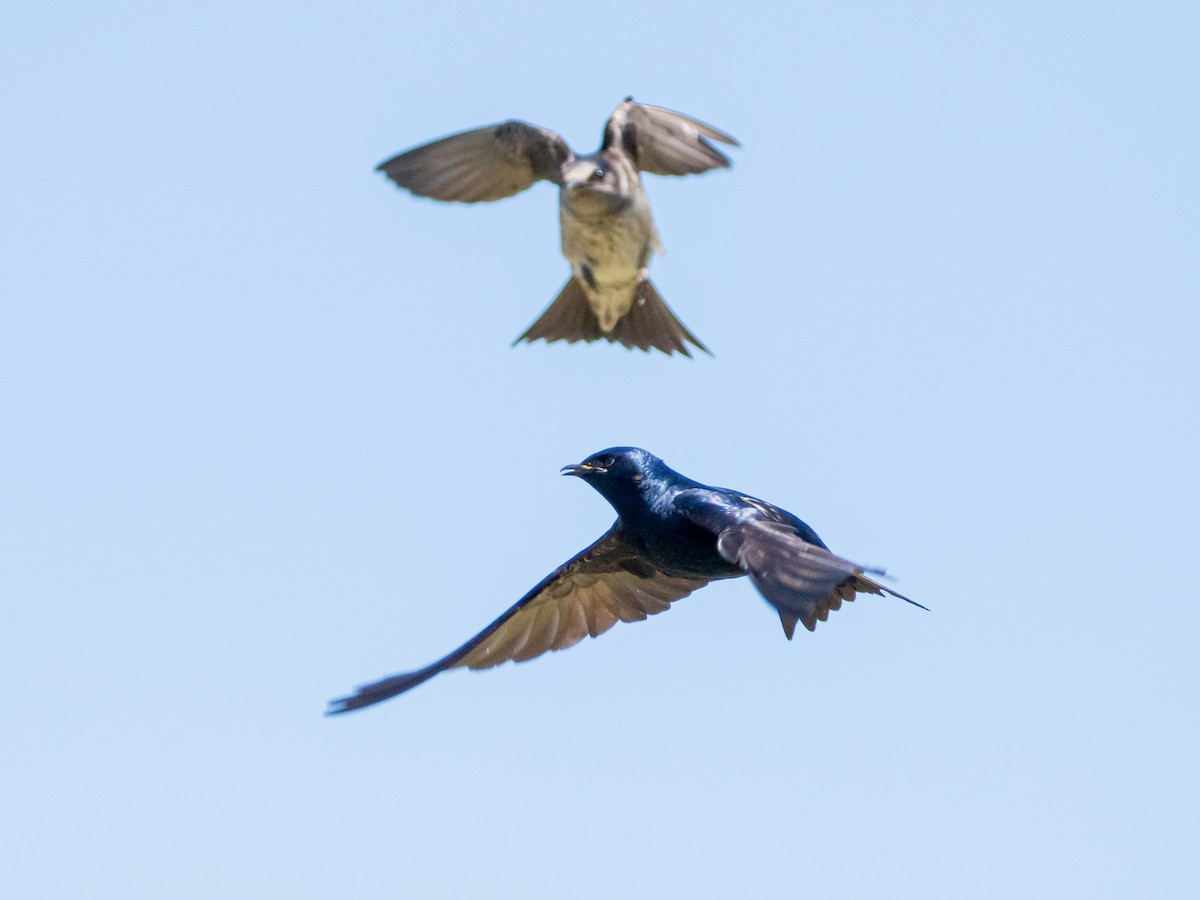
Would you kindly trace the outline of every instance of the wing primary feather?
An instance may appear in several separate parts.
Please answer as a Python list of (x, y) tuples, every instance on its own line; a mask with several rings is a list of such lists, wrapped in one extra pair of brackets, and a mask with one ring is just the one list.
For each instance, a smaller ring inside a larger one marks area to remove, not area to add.
[(715, 168), (723, 168), (732, 165), (729, 159), (708, 140), (735, 146), (739, 144), (731, 135), (689, 116), (663, 108), (637, 103), (628, 98), (615, 110), (605, 128), (604, 150), (617, 141), (629, 151), (642, 171), (663, 175), (695, 174)]
[(382, 162), (377, 168), (399, 186), (419, 195), (441, 200), (471, 203), (499, 200), (524, 190), (540, 179), (561, 183), (561, 166), (573, 155), (559, 134), (513, 119), (507, 122), (455, 134), (409, 150)]
[[(651, 567), (646, 578), (634, 573), (623, 563), (637, 556), (616, 524), (604, 536), (550, 574), (483, 630), (452, 652), (424, 668), (386, 678), (359, 688), (352, 694), (330, 702), (327, 715), (335, 715), (366, 707), (404, 692), (449, 668), (464, 666), (474, 669), (487, 668), (511, 660), (523, 662), (548, 651), (572, 646), (586, 636), (598, 636), (619, 621), (636, 621), (668, 609), (672, 602), (683, 597), (707, 583), (708, 579), (669, 577)], [(646, 573), (646, 568), (633, 564), (631, 568)]]

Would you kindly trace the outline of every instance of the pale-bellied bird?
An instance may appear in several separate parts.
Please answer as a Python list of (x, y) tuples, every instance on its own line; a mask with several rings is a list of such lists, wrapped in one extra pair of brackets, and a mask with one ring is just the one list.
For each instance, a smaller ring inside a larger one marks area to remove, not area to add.
[(688, 343), (708, 351), (667, 306), (646, 274), (652, 254), (662, 250), (640, 174), (683, 175), (729, 166), (731, 161), (709, 141), (737, 145), (730, 135), (685, 115), (625, 99), (606, 122), (601, 148), (593, 154), (576, 155), (557, 133), (517, 120), (459, 133), (407, 151), (377, 166), (395, 183), (417, 195), (445, 201), (480, 202), (510, 197), (542, 179), (558, 185), (563, 255), (571, 265), (572, 276), (549, 307), (516, 341), (592, 341), (604, 339), (638, 349), (690, 355)]

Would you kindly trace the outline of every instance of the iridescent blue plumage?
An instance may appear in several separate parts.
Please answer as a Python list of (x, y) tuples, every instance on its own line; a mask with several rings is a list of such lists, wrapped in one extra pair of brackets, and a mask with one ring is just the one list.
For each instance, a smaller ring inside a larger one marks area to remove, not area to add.
[(791, 513), (746, 494), (697, 482), (670, 469), (661, 459), (637, 447), (614, 447), (563, 469), (562, 474), (580, 477), (603, 495), (619, 514), (616, 523), (598, 541), (547, 577), (500, 617), (464, 645), (427, 667), (363, 686), (351, 695), (332, 702), (329, 713), (341, 713), (371, 705), (403, 692), (451, 667), (487, 668), (509, 660), (522, 661), (602, 633), (618, 621), (635, 621), (669, 608), (670, 603), (715, 580), (747, 575), (779, 615), (786, 635), (791, 640), (798, 621), (810, 630), (857, 593), (888, 594), (921, 606), (868, 576), (868, 570), (833, 554), (809, 526)]

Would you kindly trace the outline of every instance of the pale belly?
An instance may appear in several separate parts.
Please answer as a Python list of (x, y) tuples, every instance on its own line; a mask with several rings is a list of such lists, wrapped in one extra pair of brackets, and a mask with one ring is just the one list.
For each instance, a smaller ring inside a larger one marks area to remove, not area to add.
[(655, 239), (653, 225), (647, 210), (642, 215), (635, 204), (630, 209), (597, 222), (583, 222), (564, 208), (560, 208), (563, 254), (570, 264), (575, 275), (583, 285), (590, 306), (604, 332), (609, 332), (632, 307), (639, 282), (646, 277), (646, 267), (652, 254)]

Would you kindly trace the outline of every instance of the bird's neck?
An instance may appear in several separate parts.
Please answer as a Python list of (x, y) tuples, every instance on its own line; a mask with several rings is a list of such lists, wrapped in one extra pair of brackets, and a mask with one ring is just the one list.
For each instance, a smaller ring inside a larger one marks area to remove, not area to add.
[(674, 497), (682, 490), (700, 485), (663, 466), (662, 470), (649, 473), (639, 481), (624, 482), (611, 492), (606, 492), (606, 498), (618, 513), (622, 520), (634, 527), (650, 518), (660, 522), (672, 514)]

